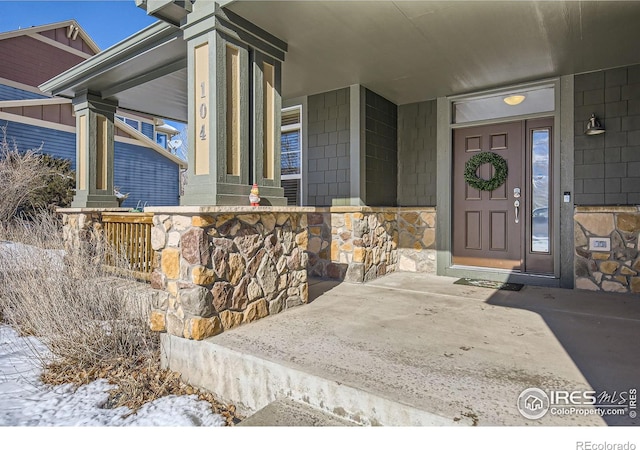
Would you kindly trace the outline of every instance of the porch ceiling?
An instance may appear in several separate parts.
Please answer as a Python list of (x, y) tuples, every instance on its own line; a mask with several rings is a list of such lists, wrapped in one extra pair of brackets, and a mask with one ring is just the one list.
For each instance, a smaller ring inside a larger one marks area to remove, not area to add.
[[(289, 50), (283, 65), (283, 95), (284, 99), (326, 91), (361, 83), (399, 105), (515, 83), (632, 64), (640, 62), (637, 44), (640, 40), (640, 1), (273, 1), (237, 0), (228, 3), (226, 7), (288, 43)], [(180, 29), (159, 21), (42, 85), (41, 90), (67, 98), (87, 89), (119, 102), (120, 107), (180, 121), (187, 122), (187, 48)]]
[(226, 7), (287, 42), (289, 49), (283, 68), (283, 97), (290, 98), (360, 83), (398, 104), (408, 103), (515, 83), (636, 63), (640, 62), (637, 44), (640, 40), (640, 2), (632, 1), (332, 1), (261, 1), (237, 0)]

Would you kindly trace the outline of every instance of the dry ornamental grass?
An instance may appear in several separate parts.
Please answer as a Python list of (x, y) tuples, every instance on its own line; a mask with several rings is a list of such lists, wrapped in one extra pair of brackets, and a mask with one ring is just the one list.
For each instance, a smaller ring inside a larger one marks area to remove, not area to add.
[[(195, 395), (211, 404), (212, 411), (225, 416), (228, 426), (241, 420), (233, 405), (226, 405), (218, 401), (209, 393), (199, 390), (180, 381), (179, 374), (160, 368), (159, 334), (151, 331), (147, 323), (149, 304), (142, 303), (142, 297), (119, 287), (124, 284), (136, 284), (134, 279), (116, 278), (102, 264), (109, 248), (98, 238), (81, 249), (65, 250), (59, 221), (51, 214), (44, 214), (33, 221), (16, 221), (0, 224), (0, 239), (13, 244), (0, 244), (0, 314), (3, 320), (21, 333), (34, 335), (50, 349), (50, 355), (36, 354), (43, 366), (43, 381), (50, 384), (72, 383), (80, 386), (103, 377), (115, 385), (106, 406), (113, 407), (126, 406), (135, 411), (145, 403), (166, 395)], [(122, 260), (120, 268), (127, 267)]]

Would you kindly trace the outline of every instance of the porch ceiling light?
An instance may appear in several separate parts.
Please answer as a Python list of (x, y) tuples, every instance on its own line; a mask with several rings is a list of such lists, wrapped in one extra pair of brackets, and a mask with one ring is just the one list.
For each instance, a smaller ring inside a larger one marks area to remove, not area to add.
[(585, 133), (587, 135), (597, 135), (601, 134), (605, 132), (605, 129), (596, 118), (595, 114), (592, 114), (587, 124), (587, 127)]
[(513, 106), (517, 105), (521, 103), (525, 100), (526, 96), (524, 95), (511, 95), (509, 96), (504, 98), (503, 101), (507, 104), (511, 106)]

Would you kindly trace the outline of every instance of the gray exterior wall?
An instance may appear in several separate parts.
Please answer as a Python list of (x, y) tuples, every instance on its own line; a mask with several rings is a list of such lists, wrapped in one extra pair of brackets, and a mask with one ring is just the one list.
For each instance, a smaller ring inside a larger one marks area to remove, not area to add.
[(365, 96), (365, 165), (366, 205), (371, 206), (395, 206), (397, 202), (397, 165), (398, 161), (397, 152), (397, 105), (387, 100), (381, 96), (367, 89)]
[(398, 206), (436, 206), (437, 173), (436, 168), (437, 144), (437, 121), (436, 100), (404, 105), (398, 107)]
[(308, 148), (307, 157), (308, 163), (307, 180), (308, 204), (312, 206), (330, 206), (336, 198), (350, 198), (350, 159), (349, 155), (350, 127), (349, 88), (345, 88), (308, 97)]
[[(575, 75), (575, 204), (580, 205), (629, 205), (640, 204), (640, 65)], [(587, 122), (593, 112), (607, 131), (603, 135), (589, 136), (583, 135)]]

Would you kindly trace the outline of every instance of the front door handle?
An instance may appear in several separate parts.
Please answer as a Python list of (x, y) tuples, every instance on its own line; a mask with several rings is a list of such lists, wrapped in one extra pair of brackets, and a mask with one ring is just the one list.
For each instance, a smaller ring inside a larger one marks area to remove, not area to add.
[(515, 212), (515, 223), (518, 224), (519, 222), (519, 216), (520, 204), (519, 200), (515, 200), (514, 202)]

